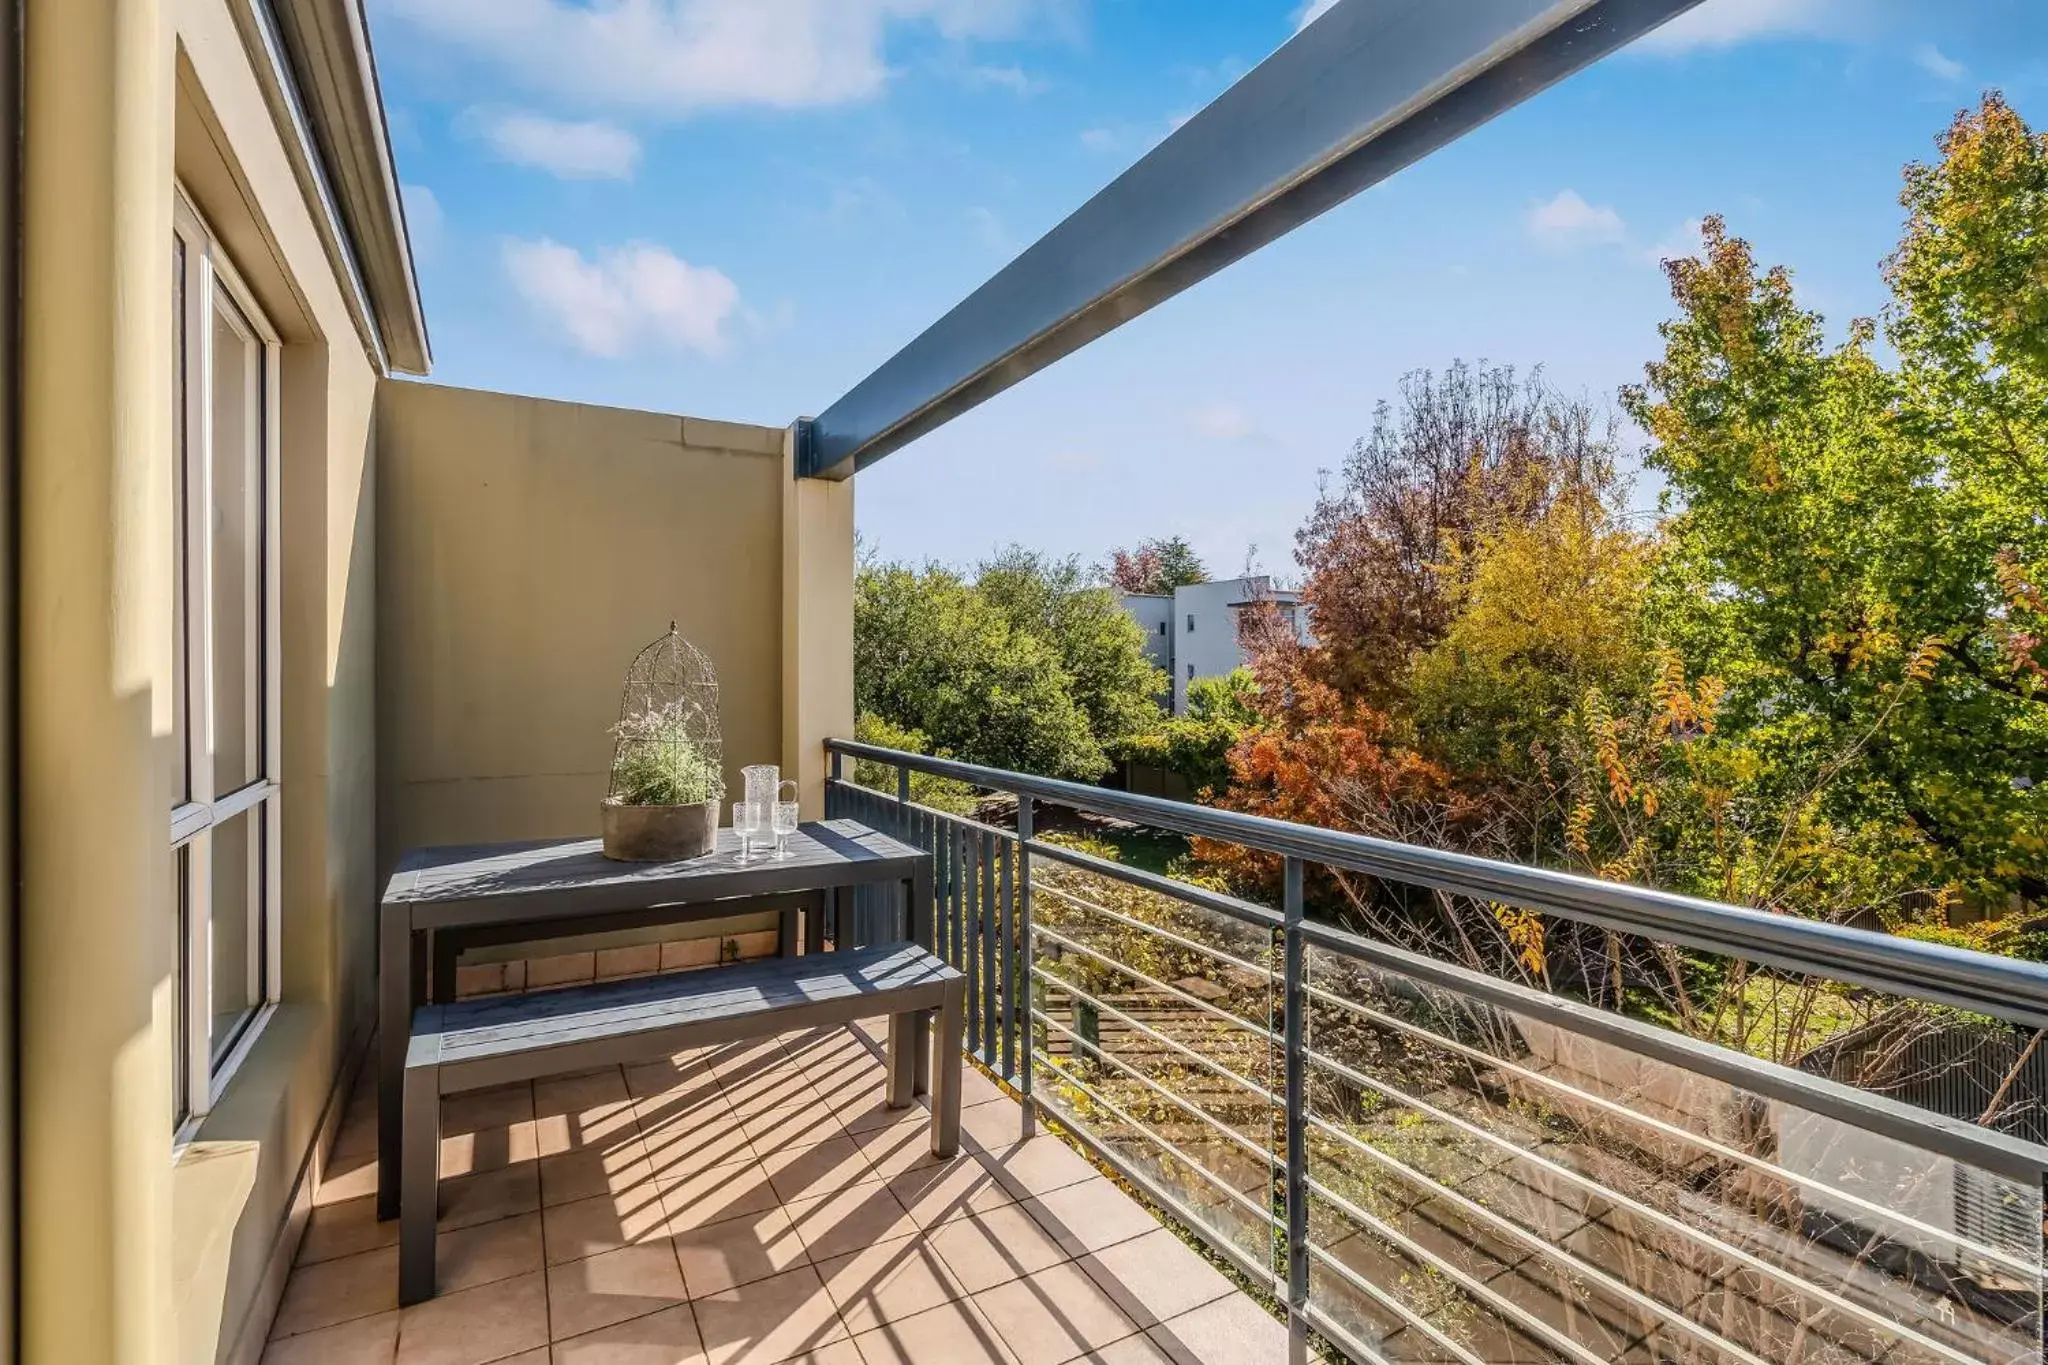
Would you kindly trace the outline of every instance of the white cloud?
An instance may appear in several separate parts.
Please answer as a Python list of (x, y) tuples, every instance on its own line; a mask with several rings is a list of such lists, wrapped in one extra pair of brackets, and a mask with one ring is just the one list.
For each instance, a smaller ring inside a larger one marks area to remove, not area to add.
[(1914, 50), (1913, 59), (1923, 70), (1943, 81), (1958, 81), (1966, 74), (1966, 67), (1960, 62), (1944, 54), (1933, 43), (1921, 44)]
[(431, 255), (438, 247), (444, 230), (445, 216), (437, 198), (430, 188), (417, 184), (403, 184), (401, 188), (401, 197), (408, 237), (412, 250), (418, 255)]
[(1295, 29), (1298, 33), (1323, 14), (1332, 9), (1338, 0), (1307, 0), (1297, 10), (1294, 19)]
[(787, 108), (826, 106), (874, 96), (889, 77), (884, 38), (891, 23), (921, 22), (952, 41), (1005, 36), (1020, 30), (1044, 0), (384, 0), (385, 7), (419, 31), (502, 67), (529, 87), (595, 105), (675, 117), (710, 108), (757, 105)]
[(503, 263), (515, 287), (542, 315), (559, 324), (582, 350), (601, 356), (619, 356), (648, 345), (719, 355), (727, 345), (723, 330), (739, 305), (739, 289), (716, 268), (693, 266), (657, 244), (639, 242), (601, 251), (593, 261), (575, 249), (544, 238), (538, 241), (510, 240), (503, 245)]
[(1836, 12), (1842, 0), (1708, 0), (1639, 39), (1632, 48), (1646, 52), (1674, 54), (1703, 49), (1726, 48), (1760, 38), (1828, 36), (1836, 31), (1841, 16)]
[(1001, 88), (1022, 96), (1041, 93), (1046, 87), (1045, 82), (1032, 76), (1019, 66), (1012, 65), (976, 65), (966, 68), (961, 74), (962, 82), (972, 89)]
[(1538, 241), (1553, 247), (1618, 244), (1628, 239), (1626, 225), (1613, 207), (1590, 204), (1573, 189), (1564, 189), (1551, 199), (1532, 205), (1526, 216), (1526, 227)]
[(1115, 150), (1121, 140), (1120, 135), (1114, 130), (1104, 127), (1097, 127), (1083, 130), (1079, 136), (1081, 142), (1088, 150), (1105, 152)]
[(1664, 260), (1698, 256), (1703, 248), (1702, 229), (1704, 224), (1698, 219), (1690, 219), (1680, 224), (1644, 252), (1645, 259), (1651, 263), (1660, 265)]
[(992, 210), (984, 206), (972, 206), (967, 211), (967, 217), (982, 245), (990, 251), (999, 255), (1009, 254), (1012, 249), (1009, 235), (1000, 217)]
[(602, 121), (564, 121), (526, 112), (475, 112), (462, 120), (476, 129), (502, 160), (543, 169), (565, 179), (631, 179), (642, 149), (636, 137), (626, 130)]
[(1199, 408), (1190, 415), (1192, 428), (1198, 436), (1215, 441), (1232, 441), (1241, 440), (1253, 435), (1256, 429), (1248, 414), (1236, 404), (1220, 403)]

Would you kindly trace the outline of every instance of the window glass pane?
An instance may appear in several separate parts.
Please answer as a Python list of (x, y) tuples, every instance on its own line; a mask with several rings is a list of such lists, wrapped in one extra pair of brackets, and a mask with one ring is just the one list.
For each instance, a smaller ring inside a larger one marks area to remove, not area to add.
[(235, 791), (263, 775), (262, 651), (261, 646), (264, 512), (261, 349), (230, 301), (216, 293), (212, 327), (211, 555), (212, 657), (213, 668), (211, 709), (215, 797)]
[(263, 879), (260, 852), (265, 804), (261, 803), (212, 827), (210, 860), (211, 902), (209, 936), (211, 1058), (217, 1064), (238, 1038), (241, 1026), (260, 1001), (260, 968), (263, 947), (259, 930)]
[(175, 945), (173, 957), (173, 998), (176, 1002), (173, 1061), (171, 1072), (173, 1086), (172, 1107), (174, 1126), (183, 1122), (189, 1111), (189, 1081), (186, 1062), (189, 1055), (189, 1019), (188, 996), (189, 966), (187, 953), (190, 906), (190, 847), (180, 847), (174, 851), (174, 869)]
[(174, 804), (191, 799), (189, 724), (189, 669), (186, 616), (188, 572), (187, 375), (190, 359), (185, 315), (187, 250), (184, 240), (174, 235), (172, 271), (173, 305), (173, 397), (174, 477), (173, 520), (174, 577), (173, 630), (174, 659), (173, 682), (173, 735), (175, 754)]

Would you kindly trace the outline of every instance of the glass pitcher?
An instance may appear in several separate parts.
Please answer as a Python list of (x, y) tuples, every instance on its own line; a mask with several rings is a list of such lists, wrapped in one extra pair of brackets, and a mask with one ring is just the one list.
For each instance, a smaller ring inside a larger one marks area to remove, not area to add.
[(781, 794), (784, 789), (795, 791), (797, 784), (792, 780), (781, 780), (778, 765), (753, 765), (742, 769), (746, 803), (755, 808), (757, 825), (765, 829), (770, 826), (776, 805), (783, 799)]

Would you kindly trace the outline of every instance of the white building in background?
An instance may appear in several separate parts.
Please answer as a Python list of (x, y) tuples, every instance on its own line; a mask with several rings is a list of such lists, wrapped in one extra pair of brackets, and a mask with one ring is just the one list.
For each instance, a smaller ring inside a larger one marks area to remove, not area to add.
[(1248, 661), (1239, 639), (1238, 622), (1242, 610), (1261, 602), (1272, 602), (1304, 642), (1310, 639), (1307, 616), (1298, 592), (1274, 588), (1268, 575), (1255, 575), (1216, 580), (1177, 588), (1171, 595), (1127, 594), (1120, 600), (1146, 633), (1146, 655), (1170, 675), (1172, 714), (1186, 714), (1188, 684), (1196, 679), (1225, 675)]

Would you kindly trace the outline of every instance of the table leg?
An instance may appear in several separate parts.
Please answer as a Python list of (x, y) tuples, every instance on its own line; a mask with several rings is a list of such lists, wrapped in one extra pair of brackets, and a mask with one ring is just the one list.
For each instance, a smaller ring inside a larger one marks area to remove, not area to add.
[(438, 1003), (454, 1001), (456, 994), (456, 976), (460, 947), (457, 935), (443, 932), (428, 934), (430, 945), (431, 974), (427, 998)]
[[(906, 881), (905, 892), (908, 903), (909, 928), (912, 941), (929, 950), (934, 950), (933, 935), (934, 913), (932, 881), (928, 863), (920, 863), (912, 878)], [(934, 1011), (927, 1010), (919, 1013), (914, 1031), (915, 1057), (913, 1069), (914, 1094), (928, 1094), (932, 1073)]]
[(800, 912), (794, 908), (781, 911), (778, 917), (778, 946), (777, 953), (779, 957), (792, 957), (796, 955), (798, 943), (798, 916)]
[(377, 1217), (388, 1220), (399, 1214), (400, 1194), (404, 1064), (409, 1043), (411, 1009), (416, 988), (416, 959), (409, 907), (401, 905), (380, 908), (378, 1007), (378, 1162)]
[(885, 1102), (889, 1108), (900, 1109), (911, 1105), (916, 1088), (911, 1068), (916, 1054), (914, 1039), (921, 1034), (922, 1016), (917, 1012), (892, 1013), (888, 1019), (886, 1052), (887, 1089)]

